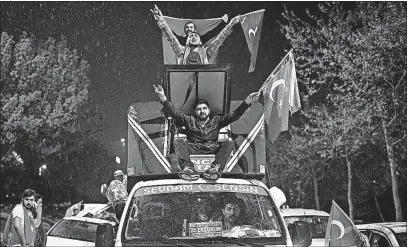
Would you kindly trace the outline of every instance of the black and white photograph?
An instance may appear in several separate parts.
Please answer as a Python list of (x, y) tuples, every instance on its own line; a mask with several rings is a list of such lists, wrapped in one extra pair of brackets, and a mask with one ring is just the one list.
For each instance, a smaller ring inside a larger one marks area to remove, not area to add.
[(198, 246), (231, 247), (235, 246), (298, 247), (407, 247), (407, 1), (354, 1), (332, 2), (301, 1), (1, 1), (1, 80), (0, 247), (54, 247), (94, 246), (99, 247), (168, 246), (183, 247)]

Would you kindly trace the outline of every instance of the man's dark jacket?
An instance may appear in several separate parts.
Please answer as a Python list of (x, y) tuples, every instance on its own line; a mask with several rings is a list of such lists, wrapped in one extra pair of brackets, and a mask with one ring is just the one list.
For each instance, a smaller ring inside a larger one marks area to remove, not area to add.
[(208, 120), (203, 127), (200, 124), (200, 120), (196, 116), (192, 115), (188, 115), (179, 110), (176, 110), (174, 106), (167, 99), (163, 104), (165, 109), (175, 120), (178, 123), (186, 128), (187, 141), (190, 145), (194, 146), (205, 153), (210, 153), (215, 151), (219, 148), (219, 144), (217, 143), (219, 131), (222, 128), (227, 126), (231, 123), (239, 119), (249, 107), (250, 105), (245, 103), (245, 101), (232, 112), (225, 115), (210, 115)]

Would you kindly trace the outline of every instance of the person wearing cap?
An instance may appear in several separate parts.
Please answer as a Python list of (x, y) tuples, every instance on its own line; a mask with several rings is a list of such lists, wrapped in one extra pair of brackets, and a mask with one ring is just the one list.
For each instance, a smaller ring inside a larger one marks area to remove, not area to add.
[(128, 196), (128, 194), (125, 186), (123, 182), (124, 180), (124, 174), (122, 170), (118, 170), (114, 172), (114, 178), (115, 178), (110, 184), (106, 192), (106, 196), (109, 200), (109, 204), (115, 209), (116, 217), (120, 220), (121, 215), (122, 215)]
[(254, 92), (248, 95), (246, 99), (232, 112), (225, 115), (211, 115), (210, 106), (208, 101), (202, 99), (197, 101), (193, 115), (186, 115), (181, 111), (176, 109), (167, 98), (161, 86), (155, 86), (155, 92), (159, 98), (165, 109), (175, 121), (179, 123), (186, 128), (187, 141), (179, 139), (175, 141), (174, 145), (181, 170), (179, 173), (180, 178), (187, 180), (195, 180), (199, 178), (199, 175), (190, 159), (190, 154), (215, 154), (215, 160), (208, 169), (204, 172), (203, 176), (207, 179), (216, 180), (220, 177), (223, 170), (234, 147), (233, 141), (226, 141), (221, 144), (218, 142), (218, 135), (220, 130), (233, 122), (238, 120), (250, 106), (254, 102), (258, 101), (259, 96), (259, 92)]

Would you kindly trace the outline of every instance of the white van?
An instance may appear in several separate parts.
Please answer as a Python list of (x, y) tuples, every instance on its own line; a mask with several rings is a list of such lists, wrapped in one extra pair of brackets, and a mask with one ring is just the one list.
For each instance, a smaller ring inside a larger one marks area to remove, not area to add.
[[(98, 227), (96, 239), (96, 246), (221, 246), (293, 246), (293, 242), (298, 246), (309, 246), (311, 242), (309, 225), (302, 222), (293, 222), (297, 227), (296, 238), (292, 239), (287, 229), (280, 211), (276, 205), (267, 187), (260, 180), (241, 178), (221, 178), (216, 181), (201, 179), (192, 182), (179, 179), (153, 179), (149, 181), (141, 181), (135, 184), (129, 195), (114, 242), (111, 237), (114, 234), (110, 225), (106, 224)], [(224, 209), (225, 201), (232, 198), (238, 203), (240, 211), (237, 215), (233, 227), (226, 229)], [(205, 211), (208, 217), (202, 218), (196, 217), (204, 205), (209, 209)]]

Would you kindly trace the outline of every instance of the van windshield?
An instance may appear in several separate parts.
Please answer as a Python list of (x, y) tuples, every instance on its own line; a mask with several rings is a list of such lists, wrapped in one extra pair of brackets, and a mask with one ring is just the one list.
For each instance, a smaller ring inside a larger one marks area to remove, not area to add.
[(143, 187), (136, 191), (132, 198), (126, 222), (125, 240), (136, 239), (147, 240), (162, 239), (201, 239), (214, 238), (221, 239), (225, 237), (230, 238), (283, 238), (281, 224), (278, 216), (279, 212), (265, 189), (259, 186), (253, 185), (219, 184), (186, 184), (182, 185), (171, 185)]

